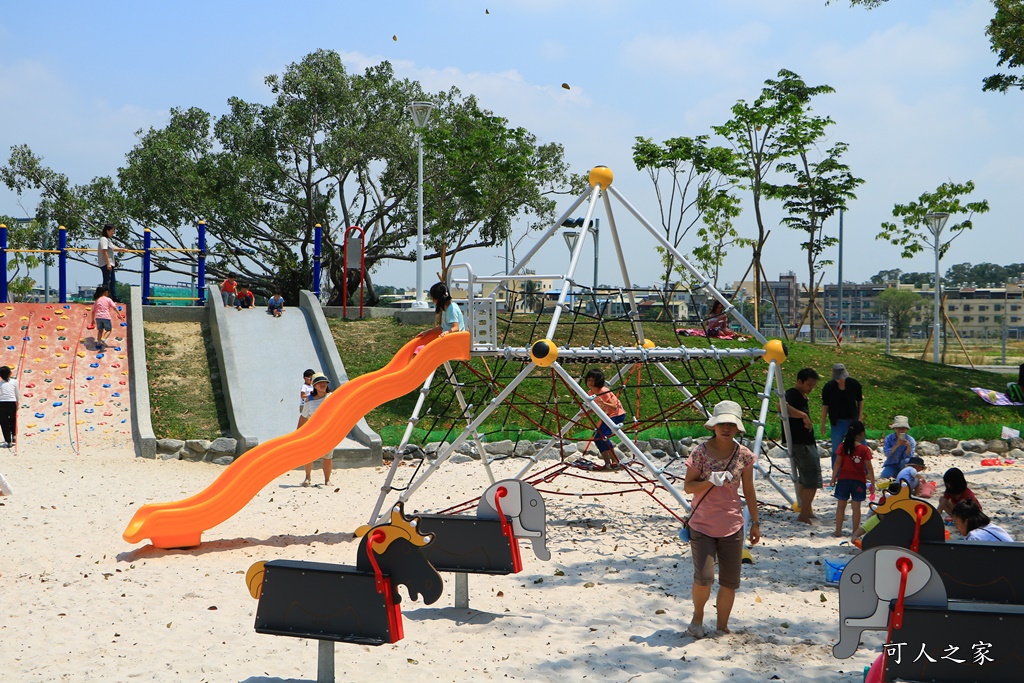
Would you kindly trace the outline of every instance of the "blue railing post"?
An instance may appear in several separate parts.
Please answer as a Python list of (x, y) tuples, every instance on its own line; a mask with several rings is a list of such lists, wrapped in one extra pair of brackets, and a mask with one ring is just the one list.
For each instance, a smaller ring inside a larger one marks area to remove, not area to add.
[(197, 272), (198, 306), (204, 306), (206, 294), (205, 289), (206, 285), (205, 278), (206, 252), (206, 223), (203, 219), (198, 222), (198, 249), (199, 249)]
[(314, 252), (313, 275), (313, 292), (319, 301), (321, 291), (321, 271), (322, 249), (322, 227), (320, 223), (315, 224)]
[(67, 233), (65, 225), (58, 225), (58, 246), (59, 250), (58, 259), (58, 268), (59, 272), (58, 279), (58, 290), (59, 302), (63, 304), (67, 302)]
[(150, 305), (151, 281), (151, 232), (149, 228), (144, 228), (144, 243), (142, 277), (142, 305)]
[(0, 224), (0, 269), (2, 269), (2, 286), (0, 286), (0, 301), (4, 302), (8, 302), (8, 280), (7, 275), (8, 271), (7, 254), (7, 226), (4, 224)]

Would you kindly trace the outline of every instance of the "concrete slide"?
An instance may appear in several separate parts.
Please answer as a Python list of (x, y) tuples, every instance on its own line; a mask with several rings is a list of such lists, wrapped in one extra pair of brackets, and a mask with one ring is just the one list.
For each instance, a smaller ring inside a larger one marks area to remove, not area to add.
[(384, 368), (351, 380), (330, 395), (302, 428), (260, 444), (245, 453), (228, 466), (210, 486), (192, 497), (177, 502), (143, 505), (135, 514), (122, 536), (128, 543), (137, 543), (148, 537), (157, 548), (193, 547), (200, 544), (202, 532), (226, 520), (243, 508), (260, 490), (275, 478), (308, 461), (310, 453), (323, 453), (347, 433), (366, 412), (383, 403), (416, 390), (437, 367), (450, 360), (470, 360), (470, 333), (456, 332), (440, 339), (435, 331), (423, 337), (409, 340)]
[[(299, 308), (287, 308), (281, 318), (274, 318), (261, 307), (245, 310), (223, 307), (218, 286), (209, 287), (208, 305), (212, 339), (216, 347), (223, 390), (232, 434), (238, 441), (238, 455), (259, 444), (295, 430), (298, 421), (303, 371), (308, 368), (324, 373), (330, 380), (330, 389), (337, 390), (348, 378), (319, 303), (310, 292), (301, 291)], [(339, 466), (377, 466), (381, 460), (381, 439), (361, 418), (348, 433), (344, 433), (333, 446), (333, 458)], [(331, 451), (331, 447), (307, 454), (309, 463)]]

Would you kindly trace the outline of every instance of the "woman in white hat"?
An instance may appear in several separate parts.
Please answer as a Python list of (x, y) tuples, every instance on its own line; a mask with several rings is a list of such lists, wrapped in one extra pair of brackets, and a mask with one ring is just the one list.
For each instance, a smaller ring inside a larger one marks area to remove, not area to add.
[[(704, 608), (710, 596), (716, 558), (719, 566), (719, 588), (717, 596), (717, 631), (729, 633), (728, 622), (740, 581), (744, 526), (743, 505), (745, 501), (751, 520), (749, 539), (752, 545), (760, 541), (760, 523), (753, 477), (755, 454), (735, 441), (737, 434), (745, 431), (740, 404), (733, 401), (721, 401), (704, 426), (714, 432), (714, 436), (693, 449), (686, 463), (685, 492), (694, 496), (688, 522), (694, 569), (692, 592), (695, 613), (686, 632), (696, 638), (704, 637)], [(743, 500), (738, 494), (742, 484)]]
[(894, 478), (909, 462), (910, 458), (916, 455), (916, 441), (907, 433), (910, 427), (908, 417), (896, 414), (890, 427), (894, 432), (886, 436), (883, 442), (883, 451), (885, 458), (880, 475), (881, 478)]

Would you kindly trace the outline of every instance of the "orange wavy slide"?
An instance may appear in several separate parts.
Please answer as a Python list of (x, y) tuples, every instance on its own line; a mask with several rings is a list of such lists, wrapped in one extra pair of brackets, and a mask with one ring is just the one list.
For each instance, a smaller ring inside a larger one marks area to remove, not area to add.
[(260, 444), (240, 456), (208, 487), (194, 496), (175, 502), (143, 505), (134, 515), (122, 537), (129, 543), (137, 543), (149, 537), (153, 546), (165, 549), (200, 545), (202, 532), (226, 520), (243, 508), (256, 494), (275, 478), (331, 451), (367, 412), (385, 402), (404, 395), (420, 386), (437, 367), (450, 360), (470, 360), (470, 332), (459, 332), (440, 337), (437, 331), (406, 342), (386, 366), (381, 369), (350, 380), (332, 393), (300, 429)]

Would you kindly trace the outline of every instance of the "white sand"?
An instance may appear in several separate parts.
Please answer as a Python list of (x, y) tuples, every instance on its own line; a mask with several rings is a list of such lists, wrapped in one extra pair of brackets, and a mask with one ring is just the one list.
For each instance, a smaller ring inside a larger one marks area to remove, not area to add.
[[(167, 551), (127, 545), (120, 536), (133, 512), (143, 503), (177, 500), (200, 491), (223, 470), (212, 464), (134, 459), (129, 447), (93, 448), (77, 456), (67, 450), (0, 450), (0, 470), (12, 484), (14, 496), (0, 498), (4, 545), (0, 555), (0, 679), (14, 681), (315, 681), (318, 644), (312, 641), (254, 633), (255, 602), (247, 593), (243, 573), (254, 561), (285, 558), (354, 564), (356, 546), (350, 531), (367, 520), (384, 475), (383, 468), (335, 471), (335, 488), (300, 488), (300, 472), (278, 478), (232, 519), (205, 533), (201, 548)], [(837, 590), (824, 584), (823, 558), (841, 559), (852, 551), (831, 537), (834, 503), (819, 497), (820, 526), (812, 529), (794, 523), (795, 514), (772, 507), (762, 508), (764, 542), (753, 551), (758, 562), (746, 566), (731, 623), (736, 633), (697, 641), (683, 634), (692, 610), (689, 596), (692, 567), (687, 548), (676, 539), (679, 524), (642, 493), (594, 498), (547, 496), (551, 561), (542, 563), (523, 544), (524, 572), (515, 576), (470, 576), (471, 610), (453, 608), (451, 575), (446, 575), (445, 595), (432, 606), (403, 600), (405, 640), (376, 648), (337, 643), (337, 680), (472, 681), (476, 680), (583, 681), (858, 681), (883, 637), (878, 633), (850, 660), (834, 660), (830, 651), (838, 630)], [(1022, 539), (1024, 527), (1016, 518), (1024, 467), (982, 468), (977, 455), (929, 459), (933, 479), (951, 465), (961, 466), (989, 514)], [(435, 510), (479, 494), (488, 483), (478, 462), (448, 465), (413, 498), (413, 507)], [(561, 478), (549, 486), (570, 491), (611, 490), (605, 485)], [(763, 481), (757, 484), (760, 498), (779, 504), (781, 498)], [(714, 607), (709, 605), (705, 623), (714, 624)]]

